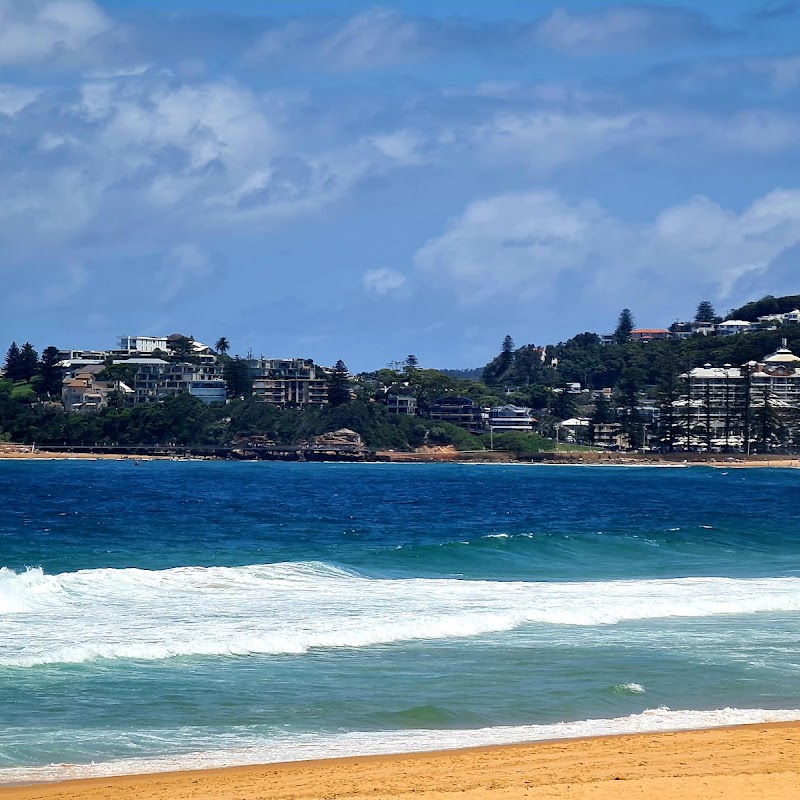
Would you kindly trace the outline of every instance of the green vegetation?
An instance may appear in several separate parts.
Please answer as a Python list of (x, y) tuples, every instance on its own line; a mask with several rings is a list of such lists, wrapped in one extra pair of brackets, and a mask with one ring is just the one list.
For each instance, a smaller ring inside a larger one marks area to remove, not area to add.
[[(0, 380), (0, 440), (73, 445), (114, 444), (225, 444), (258, 436), (281, 444), (294, 444), (345, 427), (358, 432), (370, 448), (405, 450), (425, 445), (452, 445), (464, 451), (490, 447), (490, 434), (474, 435), (452, 425), (427, 418), (433, 402), (444, 396), (465, 396), (481, 407), (511, 404), (533, 408), (539, 423), (537, 434), (495, 433), (492, 446), (525, 455), (553, 449), (558, 422), (577, 415), (591, 418), (590, 435), (598, 425), (619, 422), (633, 447), (640, 447), (648, 434), (650, 443), (674, 450), (691, 427), (711, 430), (701, 412), (673, 405), (686, 395), (685, 371), (705, 364), (738, 366), (762, 359), (779, 347), (784, 337), (795, 352), (800, 352), (800, 324), (732, 336), (695, 336), (642, 342), (628, 340), (635, 321), (629, 308), (621, 310), (613, 342), (604, 346), (597, 334), (583, 331), (567, 341), (541, 348), (529, 343), (517, 348), (509, 334), (501, 341), (498, 355), (481, 370), (443, 371), (423, 368), (414, 354), (372, 373), (351, 376), (340, 359), (329, 374), (328, 406), (308, 408), (277, 408), (251, 397), (252, 381), (247, 361), (227, 355), (231, 344), (222, 336), (215, 345), (228, 387), (228, 405), (207, 407), (189, 395), (176, 396), (161, 404), (126, 406), (120, 392), (109, 397), (109, 408), (90, 414), (65, 414), (60, 404), (61, 378), (56, 347), (46, 347), (39, 358), (31, 343), (11, 344), (4, 359), (5, 378)], [(731, 410), (732, 418), (741, 417), (747, 445), (764, 450), (771, 441), (789, 441), (800, 424), (800, 410), (775, 409), (769, 398), (751, 398), (748, 389), (746, 407)], [(751, 320), (758, 316), (795, 310), (800, 304), (800, 296), (766, 297), (731, 311), (730, 316)], [(136, 367), (108, 362), (98, 379), (133, 383)], [(414, 397), (420, 416), (390, 414), (386, 404), (392, 395)], [(184, 336), (172, 343), (167, 359), (192, 360), (192, 338)], [(643, 402), (662, 411), (660, 428), (646, 431), (640, 416)], [(720, 319), (709, 301), (698, 304), (694, 319), (703, 323)], [(610, 390), (599, 400), (589, 392), (606, 388)]]

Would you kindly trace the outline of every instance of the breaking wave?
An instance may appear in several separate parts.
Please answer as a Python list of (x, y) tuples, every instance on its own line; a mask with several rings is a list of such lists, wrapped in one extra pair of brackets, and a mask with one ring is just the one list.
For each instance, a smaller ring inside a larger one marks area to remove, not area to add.
[(320, 562), (295, 562), (237, 567), (186, 567), (157, 571), (137, 569), (98, 569), (50, 575), (34, 568), (19, 573), (0, 568), (0, 666), (26, 667), (40, 664), (77, 663), (98, 659), (162, 659), (180, 656), (235, 656), (251, 654), (302, 654), (314, 648), (359, 648), (408, 641), (470, 637), (512, 630), (527, 625), (564, 626), (598, 626), (649, 619), (800, 611), (800, 578), (693, 578), (552, 583), (411, 578), (394, 579), (372, 578)]

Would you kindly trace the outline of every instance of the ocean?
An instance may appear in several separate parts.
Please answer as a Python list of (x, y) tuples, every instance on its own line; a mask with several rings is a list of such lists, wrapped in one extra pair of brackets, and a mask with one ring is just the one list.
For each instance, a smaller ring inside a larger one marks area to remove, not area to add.
[(438, 464), (325, 464), (127, 461), (0, 461), (0, 783), (443, 748), (612, 733), (664, 730), (800, 718), (800, 528), (798, 521), (800, 471), (769, 469), (656, 468)]

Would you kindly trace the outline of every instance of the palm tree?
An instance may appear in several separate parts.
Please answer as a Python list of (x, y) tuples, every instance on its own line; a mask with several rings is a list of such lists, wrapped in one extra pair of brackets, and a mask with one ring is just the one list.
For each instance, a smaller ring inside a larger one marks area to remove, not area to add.
[(219, 354), (226, 355), (230, 348), (230, 342), (226, 337), (222, 336), (217, 341), (215, 344), (215, 349)]

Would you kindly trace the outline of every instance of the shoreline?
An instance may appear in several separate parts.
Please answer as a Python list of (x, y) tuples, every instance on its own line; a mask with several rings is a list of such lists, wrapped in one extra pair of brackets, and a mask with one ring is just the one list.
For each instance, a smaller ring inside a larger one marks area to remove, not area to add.
[(99, 800), (103, 798), (170, 800), (181, 798), (231, 800), (242, 797), (305, 800), (346, 796), (355, 800), (412, 795), (437, 800), (457, 796), (471, 798), (564, 798), (600, 800), (632, 796), (662, 800), (768, 797), (772, 800), (794, 799), (800, 792), (800, 722), (772, 722), (654, 733), (634, 733), (422, 752), (361, 756), (109, 777), (98, 777), (0, 787), (0, 800)]
[[(620, 454), (600, 453), (593, 457), (586, 454), (560, 454), (555, 457), (535, 459), (519, 459), (496, 451), (490, 456), (488, 451), (483, 454), (476, 453), (465, 456), (458, 454), (378, 453), (378, 459), (362, 461), (338, 460), (307, 462), (299, 461), (282, 463), (343, 463), (366, 464), (441, 464), (555, 466), (669, 468), (705, 467), (716, 469), (738, 469), (761, 468), (800, 469), (800, 457), (781, 456), (765, 457), (736, 457), (731, 461), (708, 458), (683, 459)], [(0, 447), (0, 461), (161, 461), (253, 463), (281, 463), (281, 460), (255, 459), (227, 459), (208, 456), (180, 456), (148, 454), (94, 453), (78, 452), (72, 453), (41, 450), (31, 450), (30, 446), (18, 445)]]

